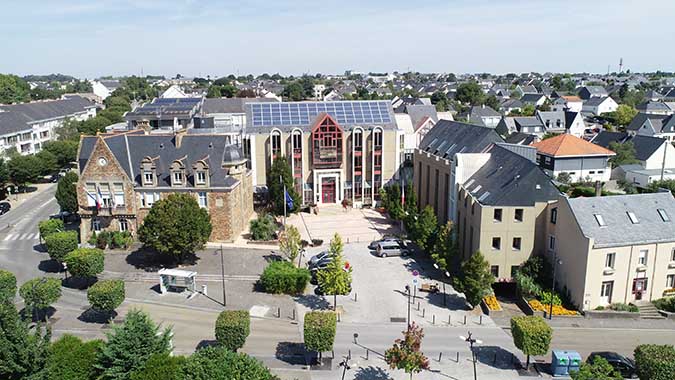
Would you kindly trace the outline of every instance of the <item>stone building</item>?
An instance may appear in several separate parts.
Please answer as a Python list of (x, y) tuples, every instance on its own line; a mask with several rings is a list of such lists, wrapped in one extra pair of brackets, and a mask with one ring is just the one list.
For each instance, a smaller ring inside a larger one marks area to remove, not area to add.
[(210, 241), (232, 241), (245, 228), (253, 212), (252, 172), (246, 167), (246, 160), (237, 146), (228, 144), (223, 135), (193, 135), (182, 132), (175, 134), (150, 133), (140, 130), (122, 133), (82, 137), (78, 151), (79, 179), (77, 186), (79, 213), (82, 218), (81, 235), (83, 241), (89, 238), (93, 231), (128, 231), (135, 235), (144, 218), (154, 203), (172, 193), (187, 193), (193, 195), (200, 205), (208, 210), (213, 226)]

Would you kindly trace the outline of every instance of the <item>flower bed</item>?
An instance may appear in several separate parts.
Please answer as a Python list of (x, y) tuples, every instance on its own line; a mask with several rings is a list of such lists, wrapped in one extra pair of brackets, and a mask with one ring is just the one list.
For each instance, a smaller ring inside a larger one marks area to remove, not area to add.
[(673, 288), (667, 289), (663, 291), (663, 296), (666, 297), (671, 296), (675, 296), (675, 287)]
[[(578, 315), (577, 311), (564, 308), (562, 305), (553, 305), (553, 315), (558, 316), (574, 316)], [(550, 309), (550, 305), (546, 304), (542, 304), (539, 300), (534, 299), (527, 302), (534, 311), (539, 311), (548, 313)]]
[(489, 310), (494, 311), (501, 311), (502, 309), (501, 305), (499, 303), (494, 295), (490, 295), (486, 297), (485, 296), (483, 300), (489, 309)]

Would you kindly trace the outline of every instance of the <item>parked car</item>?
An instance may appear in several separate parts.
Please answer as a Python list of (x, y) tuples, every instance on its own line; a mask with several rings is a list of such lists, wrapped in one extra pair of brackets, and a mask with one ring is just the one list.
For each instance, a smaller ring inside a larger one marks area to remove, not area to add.
[(324, 259), (331, 256), (331, 253), (327, 251), (323, 251), (318, 254), (311, 257), (308, 262), (308, 265), (310, 268), (314, 266), (319, 262)]
[(316, 277), (317, 272), (323, 269), (325, 269), (332, 260), (332, 257), (328, 256), (330, 257), (325, 258), (317, 263), (316, 265), (310, 268), (310, 272), (311, 276), (310, 283), (316, 285), (317, 283), (317, 275)]
[(0, 215), (3, 215), (9, 211), (10, 211), (11, 207), (11, 204), (8, 202), (0, 202)]
[[(319, 296), (324, 296), (325, 294), (324, 290), (320, 287), (322, 286), (317, 286), (315, 289), (314, 293)], [(349, 286), (347, 293), (341, 295), (347, 295), (351, 293), (352, 289), (352, 287), (350, 283)]]
[(408, 256), (411, 252), (408, 246), (403, 242), (399, 240), (393, 241), (386, 241), (378, 244), (376, 250), (377, 255), (381, 257), (396, 256)]
[(381, 239), (377, 240), (371, 242), (368, 247), (371, 250), (376, 250), (379, 243), (382, 243), (391, 241), (395, 241), (399, 240), (397, 237), (393, 236), (385, 236)]
[(634, 361), (631, 359), (619, 354), (615, 352), (594, 352), (589, 355), (587, 362), (592, 364), (596, 357), (600, 357), (608, 361), (609, 364), (616, 370), (625, 378), (633, 379), (638, 378)]

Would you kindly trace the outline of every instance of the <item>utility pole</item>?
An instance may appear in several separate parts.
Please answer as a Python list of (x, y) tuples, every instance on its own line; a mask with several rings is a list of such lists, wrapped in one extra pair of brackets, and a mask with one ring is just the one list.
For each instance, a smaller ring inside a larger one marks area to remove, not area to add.
[(407, 303), (408, 303), (407, 308), (407, 326), (408, 330), (410, 329), (411, 325), (410, 317), (411, 311), (411, 303), (410, 301), (411, 293), (410, 289), (411, 290), (409, 285), (406, 285), (405, 288), (406, 291), (408, 296)]

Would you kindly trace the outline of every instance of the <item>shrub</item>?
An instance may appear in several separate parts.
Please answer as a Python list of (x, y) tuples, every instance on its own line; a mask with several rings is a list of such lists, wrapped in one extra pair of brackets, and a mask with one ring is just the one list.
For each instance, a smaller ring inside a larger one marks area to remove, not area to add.
[(38, 225), (39, 233), (41, 238), (45, 238), (51, 234), (62, 231), (65, 229), (63, 221), (59, 219), (50, 219), (48, 220), (40, 221)]
[(595, 195), (595, 189), (592, 187), (580, 186), (576, 186), (572, 188), (572, 192), (571, 196), (572, 198), (579, 197), (594, 197)]
[(87, 297), (90, 304), (95, 310), (107, 312), (112, 312), (125, 300), (125, 285), (123, 280), (102, 280), (90, 287), (87, 292)]
[(323, 352), (332, 350), (336, 333), (336, 325), (337, 321), (335, 312), (315, 311), (305, 313), (304, 322), (304, 342), (306, 349), (310, 351)]
[(102, 231), (97, 234), (96, 238), (95, 243), (96, 248), (101, 249), (103, 250), (112, 245), (112, 233), (107, 231)]
[(273, 240), (275, 235), (276, 227), (276, 223), (274, 219), (275, 218), (268, 214), (264, 214), (259, 216), (255, 219), (250, 222), (250, 229), (251, 239), (255, 241), (266, 241)]
[(671, 345), (660, 345), (644, 344), (636, 347), (634, 354), (638, 375), (641, 380), (670, 380), (675, 372), (675, 348)]
[(133, 242), (133, 238), (130, 232), (126, 231), (120, 232), (121, 231), (116, 231), (112, 233), (112, 248), (118, 248), (127, 249)]
[(636, 306), (632, 304), (618, 303), (611, 303), (613, 304), (609, 305), (609, 309), (616, 311), (628, 312), (632, 312), (635, 313), (639, 312), (639, 308)]
[(541, 287), (537, 284), (533, 278), (519, 271), (515, 276), (516, 286), (518, 291), (522, 296), (527, 297), (537, 297), (541, 292)]
[(250, 333), (250, 319), (248, 311), (240, 310), (227, 310), (220, 313), (215, 326), (215, 334), (218, 344), (232, 351), (236, 351), (244, 345), (247, 337)]
[(269, 264), (261, 275), (260, 282), (264, 290), (269, 293), (280, 294), (298, 294), (303, 292), (307, 285), (311, 276), (308, 270), (303, 268), (296, 268), (292, 263), (285, 261), (277, 261)]
[(675, 297), (666, 297), (668, 298), (663, 298), (655, 300), (652, 302), (657, 309), (663, 310), (669, 312), (675, 312)]
[(15, 276), (12, 272), (5, 270), (0, 270), (0, 302), (11, 301), (15, 298), (17, 287), (17, 281)]
[(130, 380), (184, 380), (185, 378), (182, 371), (182, 367), (187, 358), (183, 356), (170, 356), (167, 354), (154, 354), (149, 357), (143, 368), (136, 370), (130, 374)]
[(526, 368), (529, 368), (530, 355), (542, 355), (546, 354), (549, 348), (552, 337), (552, 329), (540, 316), (522, 316), (520, 317), (513, 317), (511, 320), (511, 330), (515, 346), (523, 352), (527, 357), (527, 361)]
[(27, 309), (34, 313), (35, 311), (47, 308), (48, 307), (59, 299), (61, 295), (61, 283), (59, 279), (53, 278), (47, 278), (43, 277), (30, 280), (23, 284), (19, 290), (19, 294), (24, 300)]
[(102, 272), (104, 268), (104, 253), (101, 249), (93, 248), (79, 248), (66, 255), (65, 260), (69, 271), (73, 276), (82, 278), (93, 277)]
[(544, 257), (539, 255), (533, 255), (523, 265), (520, 272), (532, 278), (540, 288), (546, 288), (551, 286), (552, 280), (552, 267), (548, 260)]
[(80, 339), (72, 335), (66, 334), (52, 344), (49, 349), (49, 357), (44, 371), (46, 380), (87, 380), (95, 378), (96, 373), (93, 367), (98, 353), (103, 345), (103, 341), (99, 340), (95, 340), (84, 342)]
[(550, 305), (552, 302), (554, 306), (559, 305), (562, 303), (560, 298), (557, 294), (549, 292), (550, 291), (544, 291), (546, 292), (541, 292), (539, 299), (542, 304), (549, 305)]
[(60, 232), (56, 232), (49, 235), (45, 238), (45, 242), (50, 258), (59, 262), (62, 262), (67, 254), (78, 248), (78, 236), (76, 231), (61, 231)]
[(199, 350), (189, 357), (183, 367), (185, 375), (182, 379), (189, 380), (276, 380), (278, 378), (270, 373), (269, 369), (264, 366), (261, 362), (245, 354), (233, 352), (221, 347), (208, 347)]

